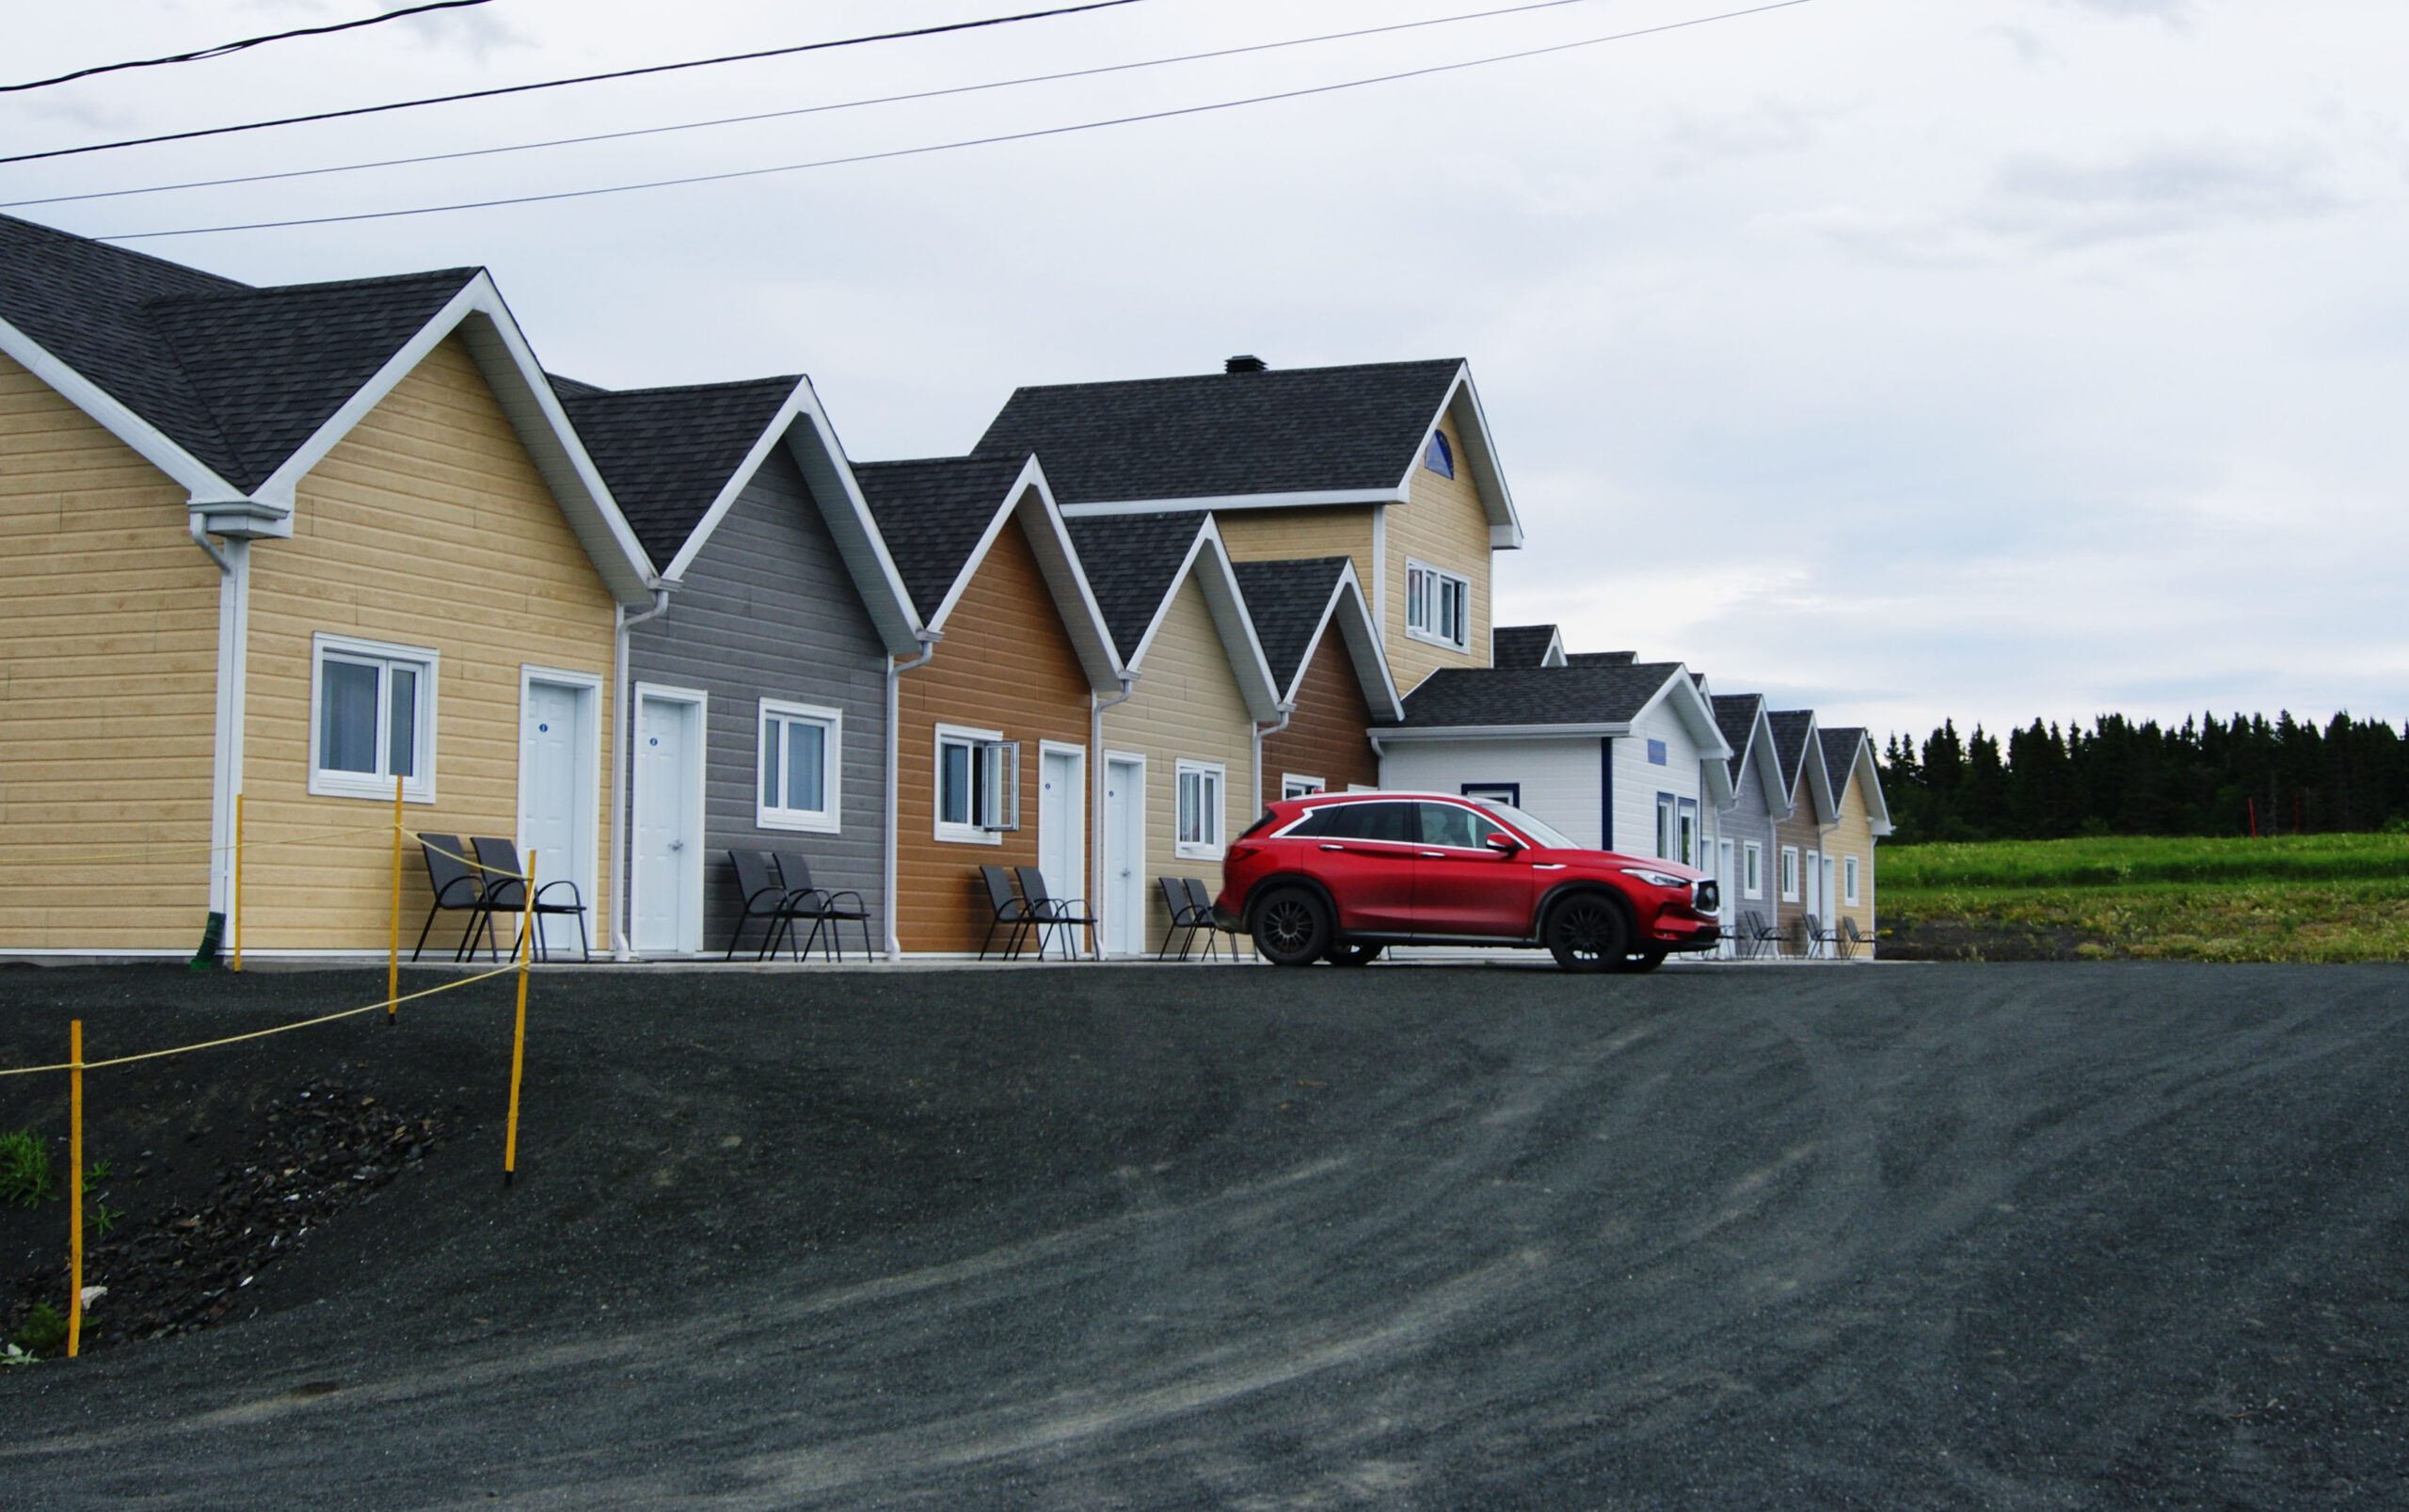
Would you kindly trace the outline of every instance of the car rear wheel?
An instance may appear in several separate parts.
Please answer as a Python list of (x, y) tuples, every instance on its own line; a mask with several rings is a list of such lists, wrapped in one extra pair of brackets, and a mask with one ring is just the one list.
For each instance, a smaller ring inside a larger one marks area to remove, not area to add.
[(1317, 898), (1302, 888), (1289, 886), (1267, 898), (1255, 912), (1252, 934), (1258, 952), (1277, 965), (1303, 966), (1322, 958), (1330, 950), (1332, 931), (1326, 909)]
[(1332, 947), (1325, 957), (1331, 964), (1344, 966), (1364, 966), (1378, 959), (1384, 948), (1380, 944), (1338, 944)]
[(1667, 957), (1668, 952), (1652, 948), (1626, 955), (1619, 963), (1617, 969), (1624, 973), (1638, 974), (1653, 971), (1662, 965)]
[(1570, 972), (1598, 972), (1625, 958), (1628, 930), (1619, 907), (1598, 894), (1577, 894), (1557, 902), (1548, 913), (1542, 939), (1560, 968)]

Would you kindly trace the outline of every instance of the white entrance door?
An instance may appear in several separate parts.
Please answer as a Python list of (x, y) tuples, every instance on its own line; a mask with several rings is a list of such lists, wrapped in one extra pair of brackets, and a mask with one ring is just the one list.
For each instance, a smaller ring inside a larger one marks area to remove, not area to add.
[(1731, 954), (1734, 947), (1730, 938), (1735, 918), (1738, 892), (1735, 862), (1737, 852), (1735, 839), (1725, 838), (1718, 841), (1716, 851), (1716, 869), (1720, 904), (1717, 916), (1726, 934), (1720, 953)]
[[(1804, 913), (1814, 917), (1819, 927), (1828, 927), (1824, 917), (1821, 884), (1822, 873), (1818, 851), (1811, 850), (1804, 856)], [(1814, 942), (1810, 942), (1811, 951)]]
[[(537, 885), (564, 880), (573, 883), (586, 909), (588, 939), (594, 925), (595, 835), (598, 805), (595, 715), (599, 685), (531, 670), (525, 676), (520, 745), (518, 846), (523, 859), (534, 851)], [(538, 920), (545, 949), (575, 952), (581, 941), (579, 919), (562, 914)], [(567, 900), (566, 888), (543, 894), (547, 903)]]
[[(1041, 745), (1038, 841), (1039, 865), (1050, 895), (1061, 899), (1085, 898), (1085, 789), (1084, 754), (1075, 747)], [(1085, 941), (1074, 941), (1074, 948), (1085, 946)]]
[(1112, 756), (1107, 757), (1103, 818), (1103, 875), (1100, 903), (1105, 951), (1124, 955), (1141, 953), (1144, 947), (1145, 899), (1143, 815), (1144, 761), (1138, 757)]
[(642, 692), (639, 696), (633, 765), (632, 943), (637, 951), (649, 954), (693, 953), (701, 950), (702, 788), (701, 733), (704, 705), (699, 697)]

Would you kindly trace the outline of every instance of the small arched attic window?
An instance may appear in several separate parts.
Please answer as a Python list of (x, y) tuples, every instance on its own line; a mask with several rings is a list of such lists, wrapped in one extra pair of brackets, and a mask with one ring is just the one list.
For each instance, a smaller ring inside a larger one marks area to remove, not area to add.
[(1455, 474), (1451, 449), (1444, 433), (1435, 429), (1431, 432), (1423, 458), (1424, 465), (1430, 470), (1445, 478), (1453, 479)]

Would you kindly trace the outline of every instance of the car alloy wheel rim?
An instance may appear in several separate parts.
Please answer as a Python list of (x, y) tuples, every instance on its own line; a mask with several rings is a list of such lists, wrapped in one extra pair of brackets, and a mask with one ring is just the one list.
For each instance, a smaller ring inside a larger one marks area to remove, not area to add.
[(1312, 924), (1310, 914), (1303, 903), (1294, 900), (1281, 900), (1268, 909), (1264, 923), (1268, 942), (1275, 948), (1284, 951), (1300, 950), (1310, 938)]
[(1603, 951), (1605, 920), (1603, 909), (1593, 904), (1575, 904), (1566, 909), (1560, 916), (1556, 931), (1558, 940), (1569, 952), (1584, 960), (1601, 958)]

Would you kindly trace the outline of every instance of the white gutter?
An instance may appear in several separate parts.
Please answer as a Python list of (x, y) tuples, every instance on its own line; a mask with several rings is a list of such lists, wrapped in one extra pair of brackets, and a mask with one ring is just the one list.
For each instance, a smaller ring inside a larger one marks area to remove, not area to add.
[[(1105, 888), (1104, 786), (1108, 763), (1102, 740), (1102, 718), (1104, 710), (1128, 701), (1134, 694), (1138, 679), (1135, 674), (1125, 673), (1121, 680), (1121, 691), (1109, 699), (1101, 699), (1091, 690), (1090, 784), (1091, 788), (1091, 875), (1093, 879), (1090, 910), (1098, 916), (1101, 931), (1104, 911), (1101, 905), (1108, 895)], [(1096, 955), (1101, 958), (1101, 934), (1096, 935)]]
[(885, 926), (885, 951), (888, 962), (901, 960), (897, 917), (898, 856), (897, 832), (900, 824), (900, 676), (926, 665), (934, 654), (942, 634), (919, 631), (920, 653), (910, 661), (901, 661), (890, 654), (886, 659), (885, 804), (886, 820), (883, 862), (883, 888)]
[(1268, 726), (1252, 724), (1253, 751), (1253, 777), (1252, 812), (1261, 813), (1263, 806), (1263, 741), (1268, 737), (1283, 733), (1288, 728), (1293, 717), (1293, 704), (1280, 706), (1281, 717), (1277, 723)]
[[(614, 717), (621, 738), (614, 740), (611, 783), (612, 820), (609, 839), (612, 913), (611, 947), (613, 959), (623, 962), (633, 958), (629, 932), (632, 927), (625, 864), (629, 753), (635, 732), (634, 713), (630, 708), (630, 629), (663, 614), (668, 607), (669, 588), (655, 582), (651, 607), (630, 616), (624, 604), (614, 605)], [(709, 731), (700, 732), (704, 757), (708, 760)]]

